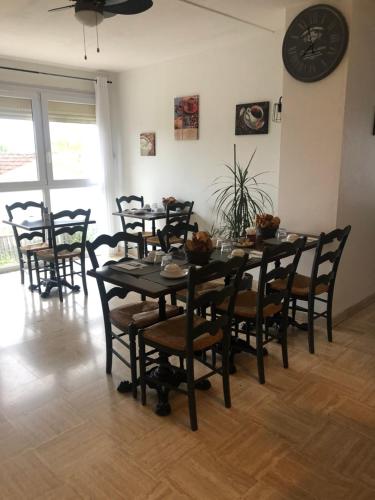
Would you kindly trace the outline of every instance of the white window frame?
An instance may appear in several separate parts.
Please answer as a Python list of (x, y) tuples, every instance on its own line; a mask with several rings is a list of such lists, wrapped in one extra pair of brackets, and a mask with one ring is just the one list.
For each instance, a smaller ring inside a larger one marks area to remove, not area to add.
[(53, 90), (41, 87), (28, 87), (16, 84), (4, 84), (0, 82), (0, 95), (8, 97), (30, 99), (32, 103), (32, 113), (34, 125), (34, 133), (36, 156), (36, 160), (38, 179), (37, 181), (30, 181), (10, 182), (0, 183), (0, 192), (10, 192), (40, 190), (42, 191), (45, 204), (51, 208), (50, 189), (83, 187), (87, 187), (97, 185), (97, 183), (90, 179), (72, 179), (54, 180), (53, 176), (51, 146), (49, 129), (48, 112), (48, 101), (51, 100), (70, 103), (95, 104), (95, 93), (64, 90)]

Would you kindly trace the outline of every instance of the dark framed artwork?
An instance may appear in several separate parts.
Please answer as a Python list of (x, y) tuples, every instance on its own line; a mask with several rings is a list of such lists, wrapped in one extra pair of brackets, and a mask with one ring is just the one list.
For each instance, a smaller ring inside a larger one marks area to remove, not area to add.
[(194, 96), (178, 97), (174, 99), (174, 122), (175, 140), (198, 140), (199, 136), (199, 95), (192, 95)]
[(261, 102), (242, 104), (236, 105), (235, 135), (253, 135), (268, 134), (269, 130), (269, 119), (270, 101)]
[(141, 133), (140, 136), (140, 155), (143, 156), (154, 156), (156, 155), (155, 134), (156, 133)]

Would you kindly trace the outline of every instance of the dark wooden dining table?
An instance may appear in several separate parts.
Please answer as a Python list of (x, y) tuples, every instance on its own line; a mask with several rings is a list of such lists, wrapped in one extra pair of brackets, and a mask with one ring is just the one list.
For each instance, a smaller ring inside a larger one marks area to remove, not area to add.
[[(49, 248), (52, 248), (51, 228), (51, 222), (49, 217), (43, 219), (31, 216), (27, 219), (20, 219), (4, 220), (1, 222), (29, 232), (38, 231), (47, 231), (48, 235), (48, 244)], [(77, 217), (73, 220), (68, 217), (62, 218), (55, 221), (55, 227), (72, 227), (82, 225), (85, 220), (84, 217)], [(48, 297), (53, 288), (57, 287), (57, 282), (51, 269), (51, 275), (48, 279), (44, 280), (46, 284), (46, 289), (42, 294), (44, 298)], [(76, 292), (79, 292), (80, 286), (69, 283), (66, 279), (62, 278), (63, 285)], [(38, 285), (30, 285), (29, 290), (34, 291), (38, 289)], [(88, 224), (95, 224), (96, 220), (89, 220)]]
[[(100, 277), (104, 282), (124, 288), (150, 298), (157, 299), (159, 303), (159, 317), (160, 321), (166, 320), (166, 297), (187, 288), (187, 277), (175, 279), (169, 279), (165, 278), (160, 275), (160, 265), (150, 264), (145, 267), (132, 270), (119, 270), (109, 266), (90, 270), (86, 273), (92, 277)], [(246, 267), (246, 271), (258, 269), (261, 263), (261, 255), (252, 256), (251, 251), (255, 249), (259, 252), (263, 249), (266, 244), (276, 244), (280, 243), (277, 239), (272, 239), (256, 244), (255, 248), (244, 249), (250, 254)], [(157, 405), (156, 412), (160, 415), (165, 415), (169, 414), (168, 393), (162, 393), (158, 391), (159, 400)], [(314, 236), (310, 236), (311, 239), (307, 241), (303, 251), (313, 250), (316, 247), (318, 239)], [(170, 378), (168, 381), (172, 386), (175, 380), (176, 386), (182, 381), (180, 377), (175, 377), (174, 367), (170, 364)], [(252, 354), (256, 354), (255, 350), (244, 342), (243, 345), (236, 338), (237, 349), (239, 348)], [(215, 249), (210, 260), (224, 260), (229, 257), (222, 255), (220, 250)], [(127, 387), (123, 392), (128, 392), (130, 389), (130, 383), (125, 381), (120, 384), (119, 389), (121, 392), (121, 387)], [(188, 267), (189, 265), (186, 261), (177, 260), (173, 261), (183, 267)]]

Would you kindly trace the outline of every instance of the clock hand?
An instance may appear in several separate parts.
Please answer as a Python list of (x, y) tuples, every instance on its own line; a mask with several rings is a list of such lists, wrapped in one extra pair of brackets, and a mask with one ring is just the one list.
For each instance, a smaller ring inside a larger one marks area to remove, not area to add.
[(308, 46), (308, 47), (303, 53), (301, 57), (304, 57), (310, 50), (311, 49), (312, 49), (312, 53), (314, 53), (314, 43), (312, 43), (312, 44)]

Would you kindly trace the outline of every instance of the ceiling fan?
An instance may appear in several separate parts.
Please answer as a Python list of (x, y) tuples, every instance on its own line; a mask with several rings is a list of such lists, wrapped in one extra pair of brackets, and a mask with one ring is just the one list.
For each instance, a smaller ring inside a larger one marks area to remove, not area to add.
[(62, 11), (67, 9), (74, 8), (76, 18), (85, 26), (93, 27), (99, 25), (106, 17), (110, 17), (118, 14), (127, 15), (139, 14), (147, 10), (153, 6), (153, 0), (70, 0), (72, 4), (57, 8), (49, 9), (49, 12), (55, 12)]
[(87, 60), (85, 27), (96, 27), (97, 45), (97, 52), (100, 53), (98, 30), (98, 26), (105, 18), (114, 16), (119, 14), (124, 15), (132, 15), (141, 13), (149, 9), (153, 6), (153, 0), (70, 0), (71, 4), (65, 6), (49, 9), (48, 12), (58, 12), (74, 8), (76, 18), (83, 26), (84, 59)]
[[(69, 0), (72, 4), (51, 9), (47, 12), (57, 12), (74, 8), (76, 18), (83, 26), (83, 33), (85, 54), (84, 58), (87, 59), (86, 50), (85, 26), (90, 27), (96, 27), (97, 37), (97, 52), (100, 52), (98, 37), (98, 26), (105, 18), (114, 16), (119, 14), (124, 15), (132, 15), (144, 12), (153, 6), (153, 0)], [(187, 4), (193, 7), (208, 11), (214, 14), (226, 17), (231, 19), (260, 29), (268, 31), (273, 33), (274, 31), (269, 28), (224, 12), (201, 4), (194, 0), (176, 0), (182, 3)]]

